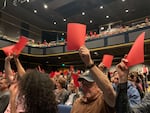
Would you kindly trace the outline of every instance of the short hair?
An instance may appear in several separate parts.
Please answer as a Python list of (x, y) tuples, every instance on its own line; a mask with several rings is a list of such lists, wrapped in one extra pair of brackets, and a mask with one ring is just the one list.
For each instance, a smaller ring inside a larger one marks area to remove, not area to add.
[(59, 83), (61, 83), (59, 84), (63, 87), (61, 88), (66, 88), (66, 79), (62, 77), (59, 77), (57, 81)]

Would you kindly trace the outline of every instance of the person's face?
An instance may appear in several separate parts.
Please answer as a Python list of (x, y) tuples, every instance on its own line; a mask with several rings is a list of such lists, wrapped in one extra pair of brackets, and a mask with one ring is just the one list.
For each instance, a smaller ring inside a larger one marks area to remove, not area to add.
[(56, 88), (58, 89), (62, 89), (62, 87), (60, 83), (58, 82), (56, 82)]
[(81, 86), (81, 88), (85, 97), (90, 99), (91, 98), (96, 96), (98, 92), (98, 87), (95, 82), (89, 82), (85, 80), (82, 80), (80, 84)]
[(113, 78), (114, 83), (117, 84), (119, 83), (119, 77), (118, 72), (115, 72)]
[(73, 79), (69, 84), (69, 90), (74, 91), (76, 88), (75, 83), (74, 85)]

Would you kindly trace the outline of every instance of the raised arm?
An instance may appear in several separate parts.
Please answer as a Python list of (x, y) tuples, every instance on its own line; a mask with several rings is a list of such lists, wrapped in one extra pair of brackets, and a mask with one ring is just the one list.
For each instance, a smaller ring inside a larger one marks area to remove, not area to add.
[(18, 57), (19, 56), (14, 55), (14, 59), (16, 64), (17, 70), (18, 73), (21, 78), (25, 73), (25, 70), (22, 65)]
[(18, 113), (17, 110), (16, 102), (16, 98), (18, 93), (18, 83), (15, 83), (11, 84), (11, 85), (9, 89), (10, 89), (10, 102), (9, 102), (11, 107), (10, 108), (10, 113)]
[(95, 65), (94, 64), (93, 60), (91, 58), (90, 51), (84, 46), (82, 46), (79, 51), (80, 56), (82, 60), (85, 64), (86, 66), (90, 68), (91, 73), (94, 75), (93, 77), (95, 81), (101, 90), (103, 91), (104, 95), (104, 99), (107, 104), (112, 107), (114, 107), (115, 106), (116, 94), (112, 86), (112, 85), (105, 74)]
[(12, 79), (13, 75), (13, 71), (12, 71), (10, 62), (13, 57), (14, 56), (7, 56), (5, 59), (4, 67), (5, 71), (5, 73), (7, 77), (10, 81), (13, 81), (13, 77)]
[(116, 71), (118, 72), (119, 76), (119, 81), (117, 93), (119, 94), (117, 94), (116, 103), (116, 113), (131, 113), (130, 107), (127, 94), (127, 83), (129, 70), (125, 63), (126, 62), (128, 62), (124, 59), (122, 59), (121, 63), (119, 63), (116, 67)]

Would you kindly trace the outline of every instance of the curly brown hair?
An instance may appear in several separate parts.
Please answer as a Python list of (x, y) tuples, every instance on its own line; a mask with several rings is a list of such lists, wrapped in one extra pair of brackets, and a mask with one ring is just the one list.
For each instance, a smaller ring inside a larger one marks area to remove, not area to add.
[(55, 94), (53, 93), (54, 85), (52, 81), (47, 74), (42, 73), (36, 70), (29, 70), (31, 71), (27, 72), (26, 73), (21, 79), (19, 83), (20, 95), (24, 97), (25, 113), (56, 113), (58, 112), (57, 105), (55, 98)]

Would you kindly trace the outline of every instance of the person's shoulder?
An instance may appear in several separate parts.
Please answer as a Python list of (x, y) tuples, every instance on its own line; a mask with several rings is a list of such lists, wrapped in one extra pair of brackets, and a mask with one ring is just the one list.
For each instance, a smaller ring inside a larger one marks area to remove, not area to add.
[(10, 91), (6, 91), (5, 94), (6, 95), (10, 96), (8, 95), (10, 95)]
[(150, 103), (150, 92), (149, 92), (147, 93), (146, 93), (142, 101), (149, 101), (149, 105)]
[(0, 95), (0, 97), (9, 97), (10, 96), (10, 92), (8, 91), (5, 92)]

